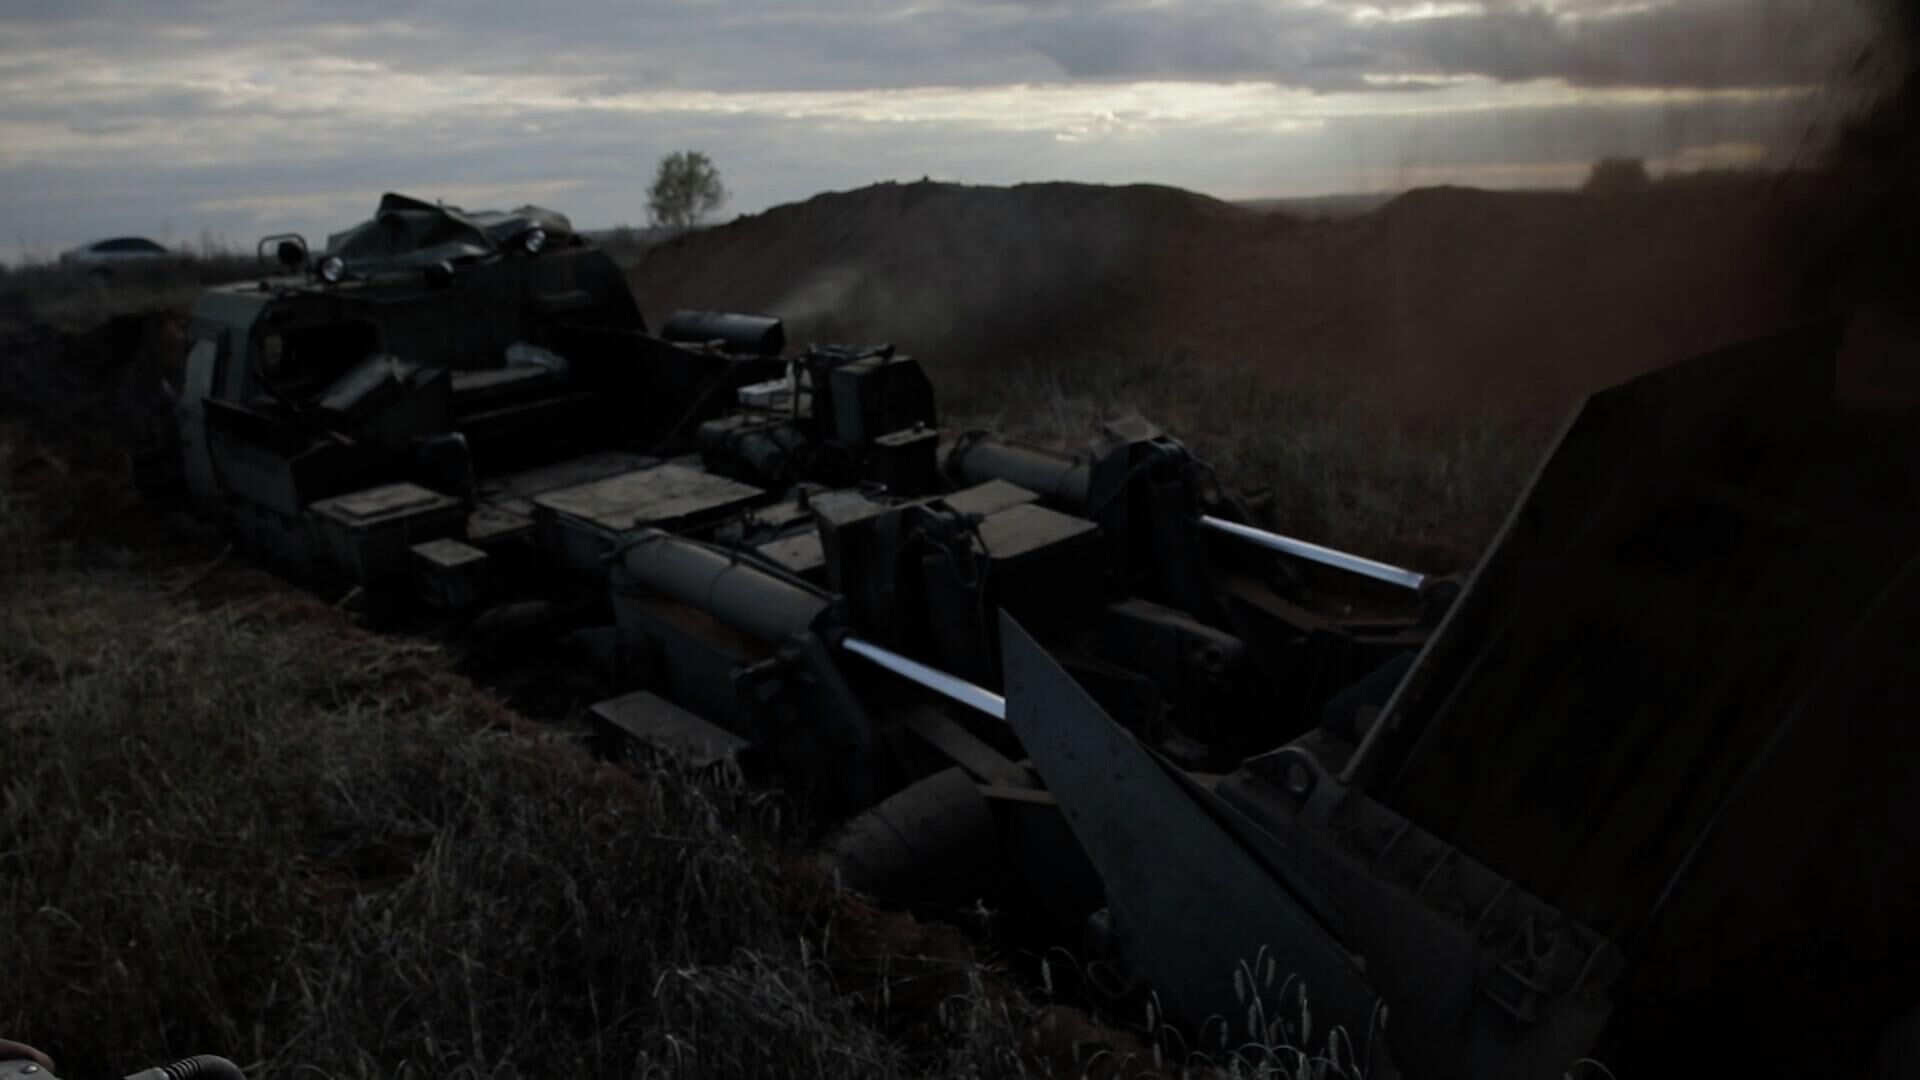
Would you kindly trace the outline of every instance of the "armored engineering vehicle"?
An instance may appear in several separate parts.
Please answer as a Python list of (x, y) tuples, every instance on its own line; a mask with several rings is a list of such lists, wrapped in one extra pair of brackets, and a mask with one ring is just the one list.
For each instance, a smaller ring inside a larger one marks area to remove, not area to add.
[(373, 217), (311, 253), (299, 237), (268, 238), (282, 274), (211, 290), (197, 305), (178, 408), (178, 454), (187, 496), (254, 557), (309, 585), (351, 596), (386, 624), (515, 628), (518, 641), (558, 642), (596, 690), (585, 710), (608, 741), (702, 768), (731, 765), (800, 793), (832, 831), (822, 856), (851, 884), (900, 903), (963, 905), (987, 891), (1018, 904), (1032, 933), (1123, 972), (1207, 1046), (1303, 1037), (1301, 1018), (1344, 1029), (1369, 1075), (1456, 1078), (1559, 1075), (1582, 1057), (1684, 1043), (1644, 1072), (1720, 1049), (1751, 1018), (1815, 1018), (1830, 1031), (1880, 1031), (1915, 960), (1916, 859), (1895, 773), (1912, 761), (1912, 691), (1892, 676), (1915, 613), (1913, 492), (1850, 501), (1830, 403), (1835, 330), (1822, 326), (1699, 358), (1593, 397), (1567, 427), (1493, 548), (1462, 584), (1275, 533), (1179, 442), (1139, 417), (1120, 418), (1075, 454), (942, 429), (927, 371), (889, 344), (788, 346), (777, 318), (687, 310), (650, 329), (615, 265), (551, 210), (473, 213), (388, 194)]

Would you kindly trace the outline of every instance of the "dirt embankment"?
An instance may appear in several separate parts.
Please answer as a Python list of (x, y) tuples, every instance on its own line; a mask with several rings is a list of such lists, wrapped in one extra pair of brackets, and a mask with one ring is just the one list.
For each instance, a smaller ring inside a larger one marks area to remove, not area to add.
[(877, 185), (847, 193), (828, 193), (654, 248), (633, 276), (644, 309), (658, 319), (681, 307), (731, 306), (773, 312), (790, 321), (790, 340), (888, 341), (943, 363), (988, 362), (1013, 352), (1025, 357), (1067, 350), (1082, 354), (1139, 351), (1144, 337), (1156, 346), (1178, 336), (1177, 320), (1201, 291), (1204, 258), (1220, 237), (1241, 229), (1287, 230), (1291, 223), (1169, 187), (1046, 184), (984, 189), (927, 182)]
[(632, 276), (643, 307), (657, 319), (680, 307), (726, 307), (787, 317), (793, 340), (893, 341), (955, 382), (1007, 364), (1051, 359), (1139, 364), (1184, 357), (1198, 366), (1256, 366), (1282, 384), (1333, 377), (1358, 381), (1381, 402), (1407, 415), (1558, 413), (1594, 389), (1734, 340), (1779, 329), (1818, 312), (1803, 296), (1805, 232), (1817, 225), (1826, 187), (1805, 177), (1760, 177), (1662, 184), (1619, 196), (1499, 192), (1452, 188), (1417, 189), (1368, 214), (1314, 223), (1256, 211), (1168, 188), (1038, 184), (991, 188), (920, 182), (825, 194), (656, 247)]

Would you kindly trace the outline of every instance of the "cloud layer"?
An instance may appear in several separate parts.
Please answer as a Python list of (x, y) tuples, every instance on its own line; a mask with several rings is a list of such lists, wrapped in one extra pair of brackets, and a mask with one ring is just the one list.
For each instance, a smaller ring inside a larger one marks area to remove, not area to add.
[(651, 163), (673, 148), (702, 147), (722, 165), (739, 211), (883, 178), (930, 176), (990, 183), (1059, 178), (1173, 183), (1231, 197), (1363, 189), (1448, 179), (1499, 185), (1565, 182), (1599, 154), (1629, 153), (1693, 164), (1781, 157), (1807, 145), (1806, 125), (1867, 39), (1867, 19), (1847, 0), (1266, 0), (849, 0), (550, 4), (470, 2), (290, 4), (26, 0), (0, 16), (0, 248), (45, 252), (106, 232), (221, 233), (235, 240), (287, 226), (321, 233), (362, 217), (380, 191), (395, 189), (472, 205), (544, 201), (589, 226), (638, 220)]

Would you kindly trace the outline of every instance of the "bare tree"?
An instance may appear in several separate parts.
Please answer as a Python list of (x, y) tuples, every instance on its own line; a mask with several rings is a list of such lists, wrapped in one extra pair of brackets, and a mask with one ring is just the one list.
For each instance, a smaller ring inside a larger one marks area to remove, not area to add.
[(1633, 158), (1605, 158), (1594, 163), (1581, 190), (1588, 194), (1606, 195), (1646, 190), (1653, 182), (1643, 159)]
[(695, 226), (723, 205), (728, 196), (717, 169), (706, 155), (699, 151), (680, 151), (668, 155), (661, 160), (656, 176), (648, 191), (648, 206), (652, 222), (676, 232)]

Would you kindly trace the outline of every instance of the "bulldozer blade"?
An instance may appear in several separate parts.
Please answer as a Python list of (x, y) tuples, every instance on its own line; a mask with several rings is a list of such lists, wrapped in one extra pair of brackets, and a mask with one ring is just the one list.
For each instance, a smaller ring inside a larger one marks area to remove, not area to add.
[[(1011, 616), (1000, 614), (1008, 719), (1103, 882), (1112, 923), (1126, 961), (1155, 989), (1168, 1016), (1198, 1030), (1205, 1046), (1291, 1043), (1339, 1028), (1372, 1077), (1396, 1076), (1378, 1032), (1381, 998), (1367, 983), (1357, 962), (1217, 820), (1213, 811), (1146, 747), (1117, 724)], [(1279, 1000), (1261, 997), (1273, 987), (1281, 990)]]

